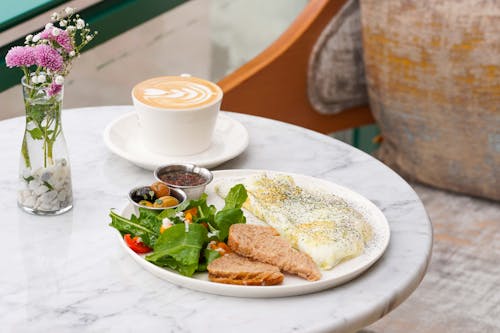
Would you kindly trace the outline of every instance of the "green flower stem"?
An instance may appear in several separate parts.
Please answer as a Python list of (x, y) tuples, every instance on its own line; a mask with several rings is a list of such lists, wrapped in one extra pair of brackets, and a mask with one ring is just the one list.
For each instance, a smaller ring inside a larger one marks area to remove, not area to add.
[(21, 68), (24, 74), (24, 76), (26, 79), (26, 83), (30, 84), (30, 77), (28, 69), (26, 66), (22, 66)]
[[(27, 128), (23, 144), (22, 153), (27, 167), (31, 167), (31, 163), (29, 154), (27, 141), (30, 135), (32, 140), (43, 140), (42, 144), (43, 156), (43, 166), (46, 167), (54, 164), (54, 158), (53, 153), (55, 141), (61, 132), (60, 120), (61, 112), (61, 101), (57, 99), (59, 96), (53, 96), (45, 100), (41, 99), (36, 99), (38, 89), (34, 88), (29, 91), (25, 100)], [(33, 128), (29, 129), (31, 124)]]
[(22, 148), (22, 154), (27, 168), (31, 168), (31, 163), (27, 144), (27, 140), (26, 135), (23, 137)]
[[(57, 103), (57, 105), (55, 105), (54, 113), (54, 117), (51, 119), (54, 120), (55, 118), (55, 124), (52, 135), (51, 137), (48, 133), (46, 139), (48, 148), (47, 151), (47, 155), (50, 163), (53, 164), (53, 146), (58, 135), (59, 135), (60, 129), (59, 127), (60, 123), (60, 103)], [(46, 128), (50, 128), (48, 124)]]

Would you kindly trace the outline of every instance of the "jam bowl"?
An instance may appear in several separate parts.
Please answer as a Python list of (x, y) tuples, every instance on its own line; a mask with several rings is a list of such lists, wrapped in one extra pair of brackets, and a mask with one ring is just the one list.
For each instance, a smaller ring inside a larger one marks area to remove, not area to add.
[(188, 199), (199, 199), (204, 192), (207, 184), (209, 184), (213, 179), (213, 174), (207, 169), (191, 164), (171, 164), (158, 167), (154, 172), (154, 177), (159, 181), (164, 183), (169, 187), (173, 189), (182, 189), (186, 194)]

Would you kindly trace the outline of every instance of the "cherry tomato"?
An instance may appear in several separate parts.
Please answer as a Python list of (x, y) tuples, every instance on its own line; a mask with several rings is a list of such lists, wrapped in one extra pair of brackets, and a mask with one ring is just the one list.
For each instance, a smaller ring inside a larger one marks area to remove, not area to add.
[(124, 239), (127, 245), (135, 252), (140, 254), (147, 253), (152, 251), (153, 250), (140, 241), (138, 236), (136, 236), (132, 238), (130, 234), (124, 234)]

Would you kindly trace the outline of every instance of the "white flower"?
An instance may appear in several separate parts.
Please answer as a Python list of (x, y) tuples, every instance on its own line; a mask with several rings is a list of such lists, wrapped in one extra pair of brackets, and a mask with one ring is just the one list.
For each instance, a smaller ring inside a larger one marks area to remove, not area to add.
[(64, 83), (64, 77), (60, 75), (56, 75), (54, 80), (56, 84), (61, 85)]
[(90, 35), (87, 35), (86, 38), (87, 41), (90, 41), (94, 38)]
[(40, 34), (37, 34), (33, 36), (32, 41), (36, 43), (37, 42), (40, 40)]
[(30, 41), (32, 41), (33, 37), (32, 33), (31, 35), (30, 33), (29, 35), (27, 35), (25, 39), (29, 42)]
[(44, 83), (46, 80), (46, 76), (42, 74), (40, 74), (37, 79), (38, 83)]
[(79, 29), (83, 29), (85, 26), (85, 21), (82, 19), (78, 19), (76, 22), (76, 28)]
[(74, 57), (75, 55), (75, 51), (70, 51), (69, 53), (69, 57)]
[(45, 30), (46, 28), (47, 30), (53, 27), (53, 23), (49, 23), (51, 22), (47, 23), (45, 26)]
[(34, 77), (33, 75), (31, 79), (33, 84), (37, 84), (38, 82), (38, 77), (35, 75)]
[(51, 16), (51, 20), (54, 21), (58, 20), (59, 18), (59, 14), (56, 12), (54, 12)]
[(70, 7), (66, 7), (65, 9), (65, 13), (69, 15), (73, 14), (74, 12), (74, 8)]
[(52, 29), (52, 35), (56, 37), (60, 35), (61, 30), (55, 27)]
[(67, 21), (65, 20), (61, 20), (59, 23), (59, 24), (61, 27), (65, 27), (67, 25)]
[(67, 27), (66, 30), (70, 33), (76, 30), (76, 27), (71, 25)]

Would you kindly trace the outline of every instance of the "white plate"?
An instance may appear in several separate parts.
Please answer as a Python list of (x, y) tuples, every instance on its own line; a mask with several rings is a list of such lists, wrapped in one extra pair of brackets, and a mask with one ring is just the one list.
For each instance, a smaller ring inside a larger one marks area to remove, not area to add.
[(116, 119), (107, 126), (104, 132), (104, 141), (106, 145), (112, 152), (125, 159), (141, 167), (149, 170), (153, 170), (162, 165), (174, 163), (189, 163), (208, 168), (214, 167), (241, 154), (248, 145), (248, 133), (245, 127), (237, 121), (223, 114), (219, 114), (216, 125), (213, 142), (207, 150), (195, 155), (183, 156), (169, 156), (147, 151), (137, 136), (137, 130), (138, 120), (135, 112), (130, 112)]
[[(184, 276), (172, 270), (159, 267), (145, 260), (144, 256), (136, 254), (126, 244), (118, 233), (116, 233), (124, 250), (138, 263), (148, 271), (157, 276), (172, 283), (191, 289), (220, 295), (257, 298), (299, 295), (316, 292), (342, 284), (354, 278), (367, 269), (381, 257), (388, 245), (390, 236), (390, 231), (388, 223), (382, 212), (371, 202), (359, 194), (342, 186), (320, 179), (302, 175), (287, 173), (293, 177), (297, 185), (305, 187), (312, 187), (326, 191), (341, 197), (364, 216), (373, 229), (373, 237), (366, 247), (364, 253), (357, 257), (342, 263), (327, 271), (322, 271), (322, 278), (318, 281), (310, 282), (298, 277), (286, 274), (282, 284), (273, 286), (245, 286), (233, 285), (210, 282), (206, 273), (195, 274), (192, 278)], [(232, 178), (236, 181), (251, 174), (264, 172), (272, 174), (277, 172), (258, 170), (223, 170), (214, 172), (214, 181), (207, 186), (208, 201), (220, 209), (224, 204), (223, 200), (214, 192), (214, 185), (222, 178)], [(247, 223), (262, 223), (246, 210)], [(122, 212), (123, 216), (128, 218), (134, 209), (129, 204)]]

